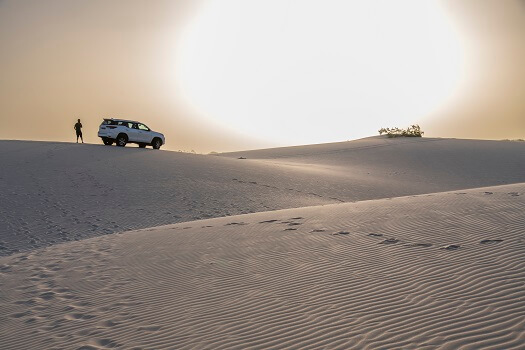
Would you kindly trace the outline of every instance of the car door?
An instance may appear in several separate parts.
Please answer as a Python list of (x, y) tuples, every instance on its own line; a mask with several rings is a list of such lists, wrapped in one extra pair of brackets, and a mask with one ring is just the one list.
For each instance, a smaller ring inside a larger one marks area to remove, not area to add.
[(121, 133), (125, 133), (128, 137), (128, 141), (131, 141), (133, 138), (133, 132), (131, 128), (132, 127), (132, 123), (131, 122), (123, 121), (115, 121), (114, 123), (117, 127), (118, 128), (113, 131), (113, 137), (117, 138), (117, 135)]
[(131, 142), (141, 142), (140, 139), (140, 135), (138, 127), (138, 123), (129, 123), (128, 136), (128, 141)]
[(138, 123), (138, 137), (141, 143), (151, 143), (152, 139), (151, 130), (145, 125), (141, 123)]

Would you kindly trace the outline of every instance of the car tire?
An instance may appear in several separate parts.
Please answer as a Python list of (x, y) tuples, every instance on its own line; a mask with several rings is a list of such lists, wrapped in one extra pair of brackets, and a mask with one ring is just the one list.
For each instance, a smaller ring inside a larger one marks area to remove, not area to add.
[(160, 149), (160, 148), (162, 145), (162, 140), (159, 138), (153, 138), (151, 146), (152, 144), (153, 149)]
[(116, 145), (120, 147), (124, 147), (127, 144), (128, 138), (126, 134), (119, 134), (116, 139)]
[(113, 144), (113, 140), (105, 138), (102, 139), (102, 140), (104, 144), (105, 145), (109, 146)]
[(143, 143), (139, 143), (139, 148), (145, 148), (146, 146), (147, 145)]

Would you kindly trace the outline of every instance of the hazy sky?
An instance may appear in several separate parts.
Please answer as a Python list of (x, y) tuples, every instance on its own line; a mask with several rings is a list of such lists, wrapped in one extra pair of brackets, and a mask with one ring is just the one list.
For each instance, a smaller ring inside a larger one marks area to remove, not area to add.
[(203, 152), (339, 141), (374, 135), (380, 127), (420, 124), (428, 136), (502, 139), (525, 138), (525, 0), (426, 0), (319, 1), (315, 0), (112, 0), (0, 0), (0, 138), (73, 141), (75, 118), (82, 118), (86, 141), (99, 143), (96, 133), (103, 117), (120, 117), (140, 120), (166, 135), (168, 149)]

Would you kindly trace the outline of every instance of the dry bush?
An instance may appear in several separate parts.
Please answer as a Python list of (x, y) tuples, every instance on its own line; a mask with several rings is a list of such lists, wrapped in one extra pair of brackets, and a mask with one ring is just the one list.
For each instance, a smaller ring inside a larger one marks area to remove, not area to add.
[(378, 131), (380, 135), (386, 134), (389, 138), (398, 137), (421, 137), (424, 133), (421, 129), (419, 125), (415, 124), (416, 125), (412, 125), (405, 129), (401, 129), (396, 127), (392, 128), (382, 128)]

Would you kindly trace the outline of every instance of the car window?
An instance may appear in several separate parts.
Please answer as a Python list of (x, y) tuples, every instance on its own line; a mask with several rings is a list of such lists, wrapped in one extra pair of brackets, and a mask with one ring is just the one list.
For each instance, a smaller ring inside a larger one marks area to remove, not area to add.
[(148, 131), (150, 130), (148, 127), (143, 124), (138, 124), (138, 128), (141, 130)]
[(118, 124), (118, 125), (127, 127), (129, 128), (131, 123), (123, 121), (119, 121)]
[(132, 126), (133, 129), (138, 129), (137, 123), (133, 123)]

